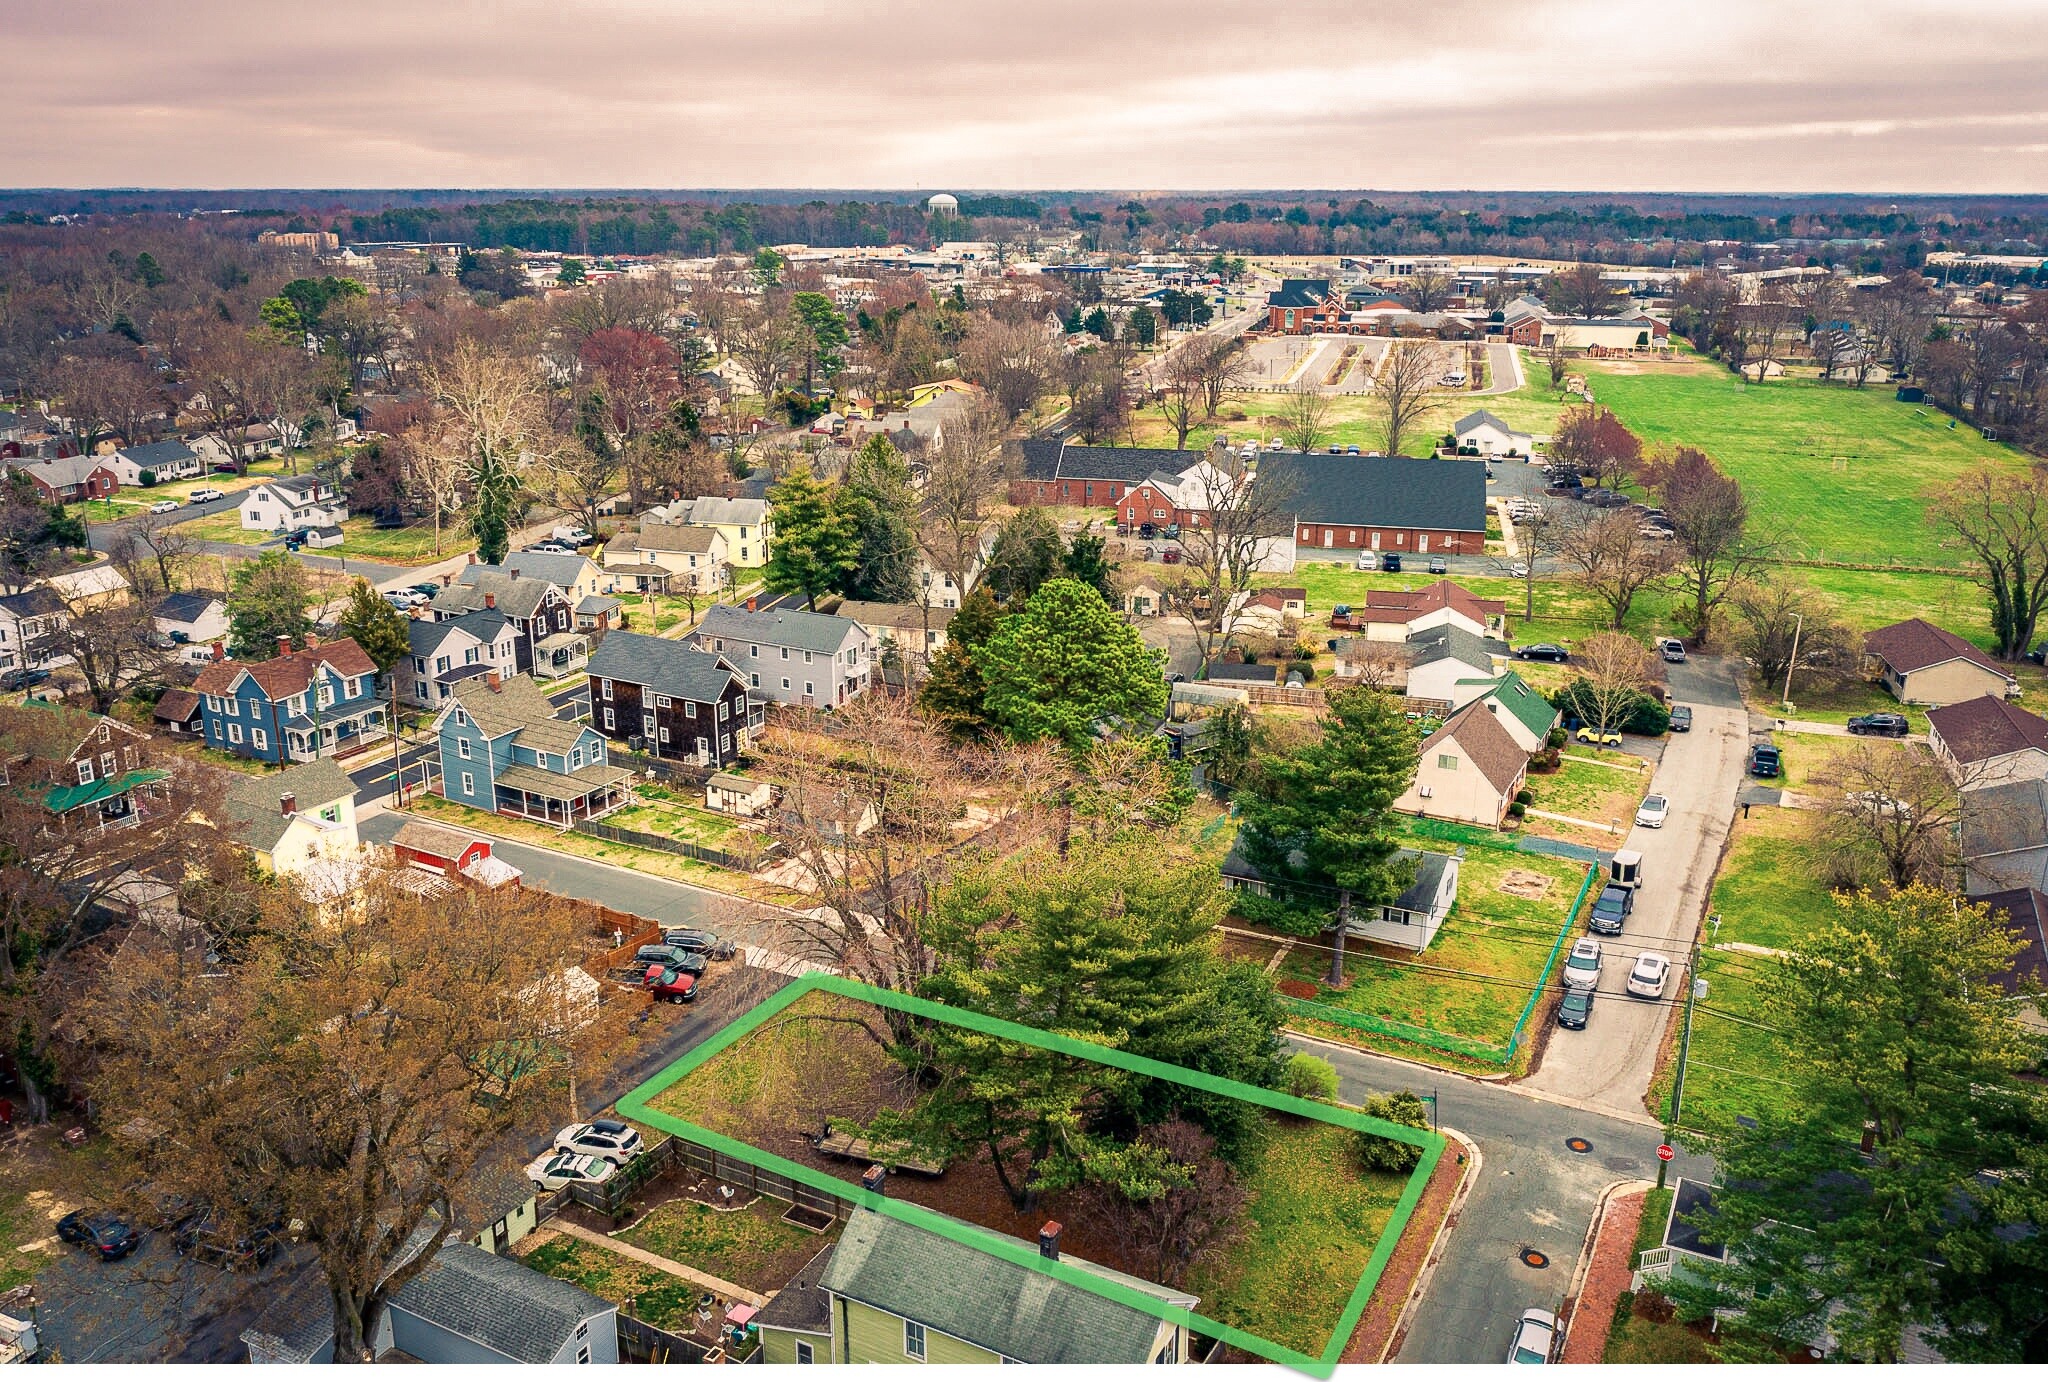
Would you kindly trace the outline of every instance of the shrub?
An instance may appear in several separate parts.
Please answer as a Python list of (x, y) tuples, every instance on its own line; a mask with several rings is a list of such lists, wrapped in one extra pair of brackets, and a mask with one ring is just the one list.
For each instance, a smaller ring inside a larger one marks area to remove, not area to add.
[[(1411, 1171), (1420, 1160), (1421, 1149), (1403, 1142), (1397, 1142), (1367, 1131), (1361, 1131), (1356, 1140), (1361, 1162), (1366, 1170), (1399, 1173)], [(1404, 1090), (1399, 1092), (1377, 1095), (1367, 1100), (1362, 1107), (1364, 1114), (1389, 1122), (1416, 1128), (1426, 1128), (1429, 1124), (1427, 1109), (1422, 1099), (1412, 1091)]]
[(1312, 662), (1302, 660), (1290, 662), (1287, 666), (1288, 675), (1300, 674), (1305, 682), (1312, 682), (1315, 677), (1315, 669)]
[(1297, 1097), (1325, 1102), (1334, 1102), (1338, 1091), (1338, 1075), (1332, 1063), (1322, 1058), (1303, 1052), (1296, 1052), (1287, 1060), (1282, 1073), (1282, 1088), (1288, 1093)]
[[(1637, 693), (1631, 702), (1628, 710), (1618, 725), (1611, 726), (1624, 732), (1653, 736), (1665, 734), (1669, 728), (1669, 711), (1660, 699), (1648, 693)], [(1592, 687), (1586, 679), (1578, 678), (1551, 699), (1568, 717), (1575, 717), (1582, 722), (1592, 723), (1596, 718), (1591, 709), (1596, 703)]]
[(1506, 812), (1507, 817), (1512, 820), (1520, 820), (1524, 818), (1528, 809), (1528, 805), (1520, 801), (1513, 801), (1508, 806)]
[(157, 476), (153, 469), (142, 469), (137, 477), (142, 488), (153, 488), (157, 483)]
[(1514, 798), (1515, 804), (1526, 806), (1533, 804), (1534, 798), (1533, 792), (1525, 788), (1517, 792)]
[(1568, 744), (1568, 733), (1560, 726), (1551, 728), (1546, 737), (1545, 746), (1550, 749), (1561, 749)]

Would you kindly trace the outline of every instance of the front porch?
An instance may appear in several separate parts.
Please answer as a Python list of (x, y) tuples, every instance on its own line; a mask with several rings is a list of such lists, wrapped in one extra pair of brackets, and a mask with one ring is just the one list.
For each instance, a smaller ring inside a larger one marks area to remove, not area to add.
[(537, 680), (559, 677), (580, 669), (588, 662), (590, 641), (586, 634), (566, 631), (541, 639), (536, 646), (534, 674)]
[(294, 762), (309, 762), (321, 757), (345, 755), (382, 740), (390, 733), (386, 708), (378, 704), (362, 704), (356, 709), (336, 714), (323, 712), (319, 718), (301, 717), (288, 721), (281, 727), (287, 757)]
[(525, 764), (514, 764), (497, 773), (493, 797), (498, 814), (544, 823), (566, 829), (581, 821), (599, 819), (630, 803), (630, 771), (599, 765), (578, 769), (574, 774), (563, 774)]

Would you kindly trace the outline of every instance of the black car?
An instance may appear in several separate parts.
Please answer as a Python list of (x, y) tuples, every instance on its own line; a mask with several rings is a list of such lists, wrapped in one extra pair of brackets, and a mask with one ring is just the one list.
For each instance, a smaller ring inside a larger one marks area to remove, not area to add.
[(232, 1272), (261, 1267), (269, 1262), (283, 1246), (283, 1223), (275, 1222), (244, 1230), (210, 1209), (199, 1214), (178, 1229), (173, 1238), (174, 1249), (179, 1254)]
[(1776, 747), (1768, 744), (1760, 744), (1753, 747), (1749, 756), (1748, 771), (1751, 775), (1762, 778), (1777, 778), (1782, 772), (1782, 762), (1780, 752)]
[(1151, 539), (1155, 537), (1157, 531), (1154, 524), (1147, 522), (1139, 525), (1139, 536), (1144, 539)]
[(1618, 935), (1622, 933), (1625, 919), (1633, 909), (1634, 890), (1610, 884), (1604, 888), (1593, 905), (1588, 922), (1590, 931), (1603, 935)]
[(1876, 735), (1890, 737), (1905, 737), (1911, 728), (1906, 717), (1895, 713), (1873, 713), (1850, 718), (1847, 723), (1848, 732), (1855, 735)]
[(1669, 724), (1670, 731), (1676, 733), (1689, 732), (1692, 726), (1692, 708), (1685, 705), (1675, 705), (1670, 709)]
[(638, 948), (634, 962), (636, 966), (660, 965), (680, 970), (693, 975), (702, 974), (707, 966), (707, 958), (703, 952), (687, 950), (681, 947), (665, 945), (648, 945)]
[(1515, 657), (1525, 660), (1564, 663), (1569, 661), (1569, 653), (1559, 645), (1547, 643), (1541, 643), (1526, 646), (1515, 651)]
[(1559, 1005), (1557, 1012), (1558, 1026), (1579, 1031), (1587, 1026), (1595, 997), (1595, 991), (1588, 988), (1572, 988), (1566, 992)]
[(700, 952), (708, 954), (711, 958), (722, 960), (732, 958), (736, 953), (736, 944), (709, 931), (690, 928), (669, 928), (663, 932), (663, 945), (685, 952)]
[(58, 1236), (64, 1242), (86, 1246), (104, 1261), (120, 1260), (136, 1251), (144, 1240), (144, 1233), (119, 1215), (109, 1211), (76, 1210), (63, 1217), (57, 1227)]
[(1397, 553), (1386, 553), (1381, 556), (1381, 567), (1382, 571), (1399, 573), (1402, 569), (1401, 556)]

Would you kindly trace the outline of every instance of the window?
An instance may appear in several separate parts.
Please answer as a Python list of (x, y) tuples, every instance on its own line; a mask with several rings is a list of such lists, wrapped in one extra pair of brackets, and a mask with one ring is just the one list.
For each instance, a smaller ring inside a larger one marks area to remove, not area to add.
[(668, 727), (662, 726), (659, 730), (659, 741), (664, 744), (670, 742), (670, 731)]
[(451, 659), (446, 656), (441, 656), (436, 658), (435, 663), (435, 671), (438, 673), (444, 673), (450, 670), (451, 666)]
[(102, 776), (110, 776), (114, 774), (116, 766), (116, 756), (111, 751), (100, 755), (100, 771)]
[(780, 659), (785, 661), (789, 660), (789, 648), (783, 647), (779, 649)]
[(87, 785), (95, 781), (94, 763), (88, 758), (77, 763), (77, 772), (79, 785)]
[(426, 662), (424, 658), (416, 657), (412, 659), (417, 673), (423, 674), (427, 671)]
[(731, 707), (730, 703), (721, 701), (718, 706), (718, 718), (722, 722), (729, 718), (731, 711)]
[(580, 747), (572, 751), (570, 756), (569, 767), (571, 771), (581, 768), (583, 764), (583, 751)]
[(465, 665), (474, 665), (479, 659), (480, 647), (472, 646), (464, 650), (464, 661)]
[(214, 695), (209, 695), (205, 698), (207, 710), (217, 714), (221, 713), (222, 709), (221, 699)]
[(673, 703), (671, 697), (664, 695), (656, 695), (656, 702), (657, 708), (671, 708)]
[(320, 809), (318, 815), (320, 819), (331, 824), (340, 824), (340, 807), (337, 803)]
[(611, 678), (602, 678), (600, 684), (601, 698), (607, 700), (613, 699), (613, 684)]
[(459, 726), (467, 725), (467, 720), (465, 711), (458, 706), (454, 713), (454, 722)]
[(466, 771), (461, 774), (461, 783), (463, 796), (474, 796), (475, 791), (473, 775)]
[(1436, 765), (1441, 769), (1448, 770), (1456, 770), (1458, 766), (1458, 759), (1455, 755), (1445, 754), (1439, 754)]
[(457, 738), (457, 747), (458, 757), (464, 760), (469, 760), (471, 756), (470, 740), (465, 736)]
[(804, 685), (804, 694), (807, 696), (814, 694), (814, 683), (807, 681)]
[(584, 1321), (578, 1325), (575, 1333), (575, 1337), (580, 1340), (588, 1338), (588, 1322)]
[(804, 654), (804, 661), (807, 665), (813, 661), (813, 654), (807, 650)]
[(798, 1340), (795, 1344), (795, 1360), (798, 1365), (811, 1365), (815, 1362), (813, 1346), (809, 1342)]
[(608, 731), (616, 729), (614, 711), (612, 707), (605, 707), (603, 713), (603, 722), (605, 727)]
[(926, 1338), (925, 1327), (916, 1321), (904, 1320), (904, 1351), (907, 1357), (922, 1361), (926, 1359)]
[(731, 737), (729, 733), (721, 735), (720, 740), (721, 752), (728, 754), (732, 751)]
[(760, 684), (758, 674), (749, 673), (749, 686), (758, 690)]
[(644, 713), (643, 718), (643, 733), (650, 737), (654, 736), (656, 731), (656, 717), (651, 713)]
[(781, 681), (781, 688), (786, 691), (790, 690), (791, 686), (791, 682), (789, 678), (783, 678)]
[(229, 724), (228, 729), (228, 735), (230, 743), (239, 744), (243, 742), (243, 730), (240, 724)]
[(111, 742), (111, 727), (105, 724), (102, 724), (98, 727), (97, 734), (98, 741), (103, 744)]
[(268, 747), (267, 732), (263, 729), (259, 727), (251, 729), (251, 746), (260, 751), (267, 751)]

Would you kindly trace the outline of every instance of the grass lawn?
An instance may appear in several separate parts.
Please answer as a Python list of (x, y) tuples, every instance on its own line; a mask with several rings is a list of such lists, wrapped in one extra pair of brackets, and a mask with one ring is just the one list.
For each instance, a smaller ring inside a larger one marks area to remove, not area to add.
[(795, 1269), (823, 1246), (824, 1237), (783, 1221), (780, 1216), (790, 1207), (785, 1201), (763, 1197), (740, 1209), (723, 1210), (689, 1199), (673, 1199), (652, 1209), (636, 1226), (617, 1235), (628, 1243), (763, 1294), (779, 1290)]
[[(439, 554), (434, 551), (434, 532), (431, 524), (389, 529), (378, 528), (372, 518), (358, 515), (343, 522), (344, 542), (340, 547), (322, 549), (316, 554), (408, 565), (421, 564), (444, 557), (465, 547), (465, 539), (458, 529), (443, 526)], [(228, 510), (182, 522), (178, 529), (193, 539), (258, 547), (276, 537), (274, 532), (243, 529), (238, 510)]]
[[(667, 838), (715, 847), (734, 835), (738, 829), (734, 822), (702, 808), (686, 805), (681, 798), (660, 788), (641, 788), (637, 792), (641, 802), (605, 818), (605, 823), (627, 829), (660, 835)], [(662, 798), (653, 798), (653, 791), (662, 791)]]
[[(623, 626), (638, 632), (665, 635), (681, 631), (694, 623), (689, 603), (680, 596), (631, 593), (619, 596), (623, 603), (621, 612), (627, 621)], [(695, 609), (697, 618), (722, 596), (713, 594), (704, 594), (697, 597)]]
[(238, 510), (230, 509), (191, 519), (178, 525), (178, 530), (194, 540), (220, 542), (254, 546), (270, 540), (276, 535), (272, 532), (243, 529)]
[(1663, 1229), (1675, 1195), (1675, 1188), (1669, 1186), (1662, 1188), (1653, 1188), (1646, 1192), (1644, 1207), (1639, 1222), (1630, 1262), (1632, 1269), (1642, 1252), (1661, 1244)]
[[(1525, 583), (1509, 576), (1459, 574), (1449, 578), (1479, 597), (1505, 601), (1509, 638), (1516, 643), (1547, 641), (1570, 645), (1606, 628), (1606, 614), (1593, 597), (1572, 582), (1558, 577), (1541, 577), (1533, 587), (1532, 617), (1524, 619)], [(1334, 604), (1363, 605), (1368, 590), (1414, 590), (1444, 578), (1423, 571), (1359, 572), (1347, 564), (1307, 561), (1289, 573), (1263, 574), (1255, 578), (1254, 586), (1292, 586), (1307, 590), (1308, 617), (1301, 623), (1302, 639), (1319, 648), (1333, 635), (1328, 622)], [(1676, 600), (1666, 592), (1653, 590), (1638, 596), (1627, 623), (1627, 631), (1644, 638), (1676, 631), (1669, 614)], [(1552, 664), (1516, 664), (1516, 670), (1534, 683), (1540, 673)]]
[[(1638, 756), (1572, 743), (1567, 746), (1558, 772), (1551, 774), (1530, 773), (1526, 784), (1535, 796), (1533, 808), (1600, 823), (1618, 820), (1625, 831), (1649, 783), (1649, 765)], [(1537, 833), (1548, 834), (1556, 823), (1538, 820), (1528, 826)]]
[(1698, 1332), (1668, 1317), (1670, 1308), (1648, 1291), (1634, 1297), (1624, 1296), (1631, 1309), (1619, 1319), (1606, 1344), (1601, 1362), (1605, 1364), (1703, 1364), (1719, 1362), (1709, 1341)]
[(655, 1327), (688, 1335), (696, 1325), (695, 1309), (702, 1287), (586, 1241), (559, 1234), (529, 1248), (522, 1244), (515, 1248), (526, 1266), (550, 1276), (568, 1281), (622, 1307), (630, 1306), (630, 1314)]

